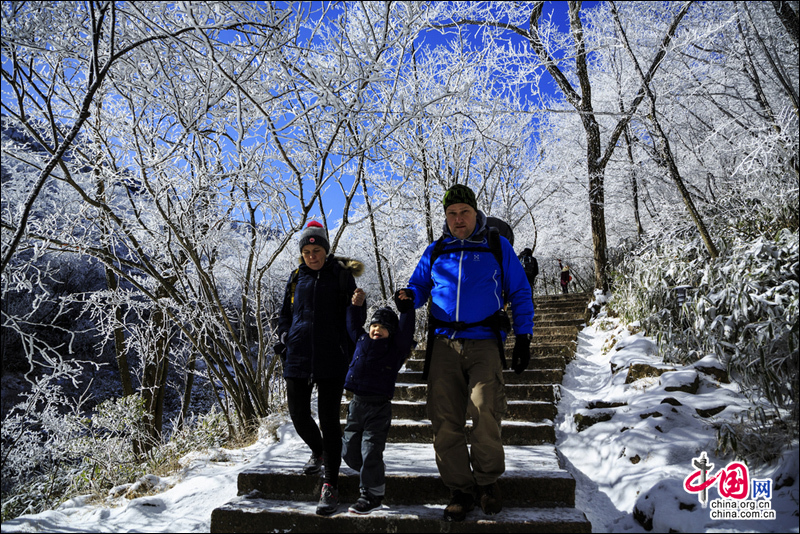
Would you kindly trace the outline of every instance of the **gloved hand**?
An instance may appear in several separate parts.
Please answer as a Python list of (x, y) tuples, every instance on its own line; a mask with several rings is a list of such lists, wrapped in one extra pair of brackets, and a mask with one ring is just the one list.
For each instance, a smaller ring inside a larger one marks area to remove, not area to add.
[(274, 351), (277, 356), (279, 356), (283, 364), (285, 364), (286, 358), (286, 346), (282, 343), (278, 343), (274, 345)]
[(283, 333), (280, 337), (279, 342), (274, 345), (274, 351), (276, 355), (280, 357), (282, 364), (285, 364), (286, 360), (286, 356), (287, 350), (285, 343), (286, 338), (287, 334)]
[(516, 374), (522, 373), (529, 365), (531, 353), (530, 345), (532, 336), (529, 333), (524, 335), (517, 335), (512, 355), (512, 363), (511, 367)]
[(394, 301), (397, 308), (400, 313), (405, 313), (413, 310), (414, 306), (414, 295), (413, 291), (409, 288), (404, 288), (396, 291), (394, 295)]

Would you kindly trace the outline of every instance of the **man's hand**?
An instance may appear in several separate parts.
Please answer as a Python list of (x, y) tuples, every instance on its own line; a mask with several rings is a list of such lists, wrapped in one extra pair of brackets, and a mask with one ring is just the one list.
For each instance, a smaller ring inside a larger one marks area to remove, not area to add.
[(517, 335), (512, 355), (512, 363), (511, 367), (516, 374), (521, 374), (529, 365), (531, 353), (530, 345), (532, 336), (529, 333), (524, 335)]
[(405, 313), (413, 310), (414, 306), (414, 294), (412, 290), (408, 288), (404, 288), (396, 291), (394, 297), (394, 301), (397, 308), (400, 313)]

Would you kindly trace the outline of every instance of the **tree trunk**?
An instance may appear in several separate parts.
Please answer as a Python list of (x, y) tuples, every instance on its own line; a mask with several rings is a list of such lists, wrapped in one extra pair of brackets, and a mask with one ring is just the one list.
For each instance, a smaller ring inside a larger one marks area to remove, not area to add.
[(373, 248), (381, 293), (383, 299), (387, 299), (387, 290), (383, 275), (382, 259), (380, 252), (380, 245), (378, 240), (374, 216), (371, 204), (365, 177), (363, 171), (364, 156), (362, 155), (359, 167), (358, 178), (361, 182), (364, 199), (368, 214), (370, 228), (373, 244)]
[(187, 371), (182, 398), (182, 404), (178, 422), (178, 428), (182, 428), (185, 424), (188, 414), (191, 401), (192, 390), (193, 386), (196, 355), (193, 350), (187, 363)]
[(688, 210), (692, 219), (701, 235), (703, 241), (711, 258), (717, 258), (719, 253), (699, 213), (696, 208), (689, 192), (686, 188), (678, 169), (670, 147), (668, 139), (662, 129), (655, 115), (655, 105), (653, 101), (653, 114), (651, 117), (657, 133), (658, 145), (659, 152), (665, 163), (671, 177), (675, 183)]
[[(122, 324), (123, 320), (122, 311), (119, 305), (114, 305), (114, 316), (115, 326), (113, 330), (115, 357), (118, 367), (122, 388), (123, 396), (133, 395), (134, 391), (131, 378), (131, 374), (124, 342), (124, 333)], [(108, 267), (104, 267), (107, 286), (110, 291), (115, 292), (118, 288), (119, 283), (117, 277)]]
[(628, 126), (624, 129), (624, 135), (627, 151), (628, 158), (631, 168), (631, 183), (632, 201), (634, 213), (634, 217), (638, 236), (641, 237), (644, 233), (644, 232), (641, 222), (639, 206), (638, 181), (637, 179), (635, 163), (632, 152), (632, 144)]

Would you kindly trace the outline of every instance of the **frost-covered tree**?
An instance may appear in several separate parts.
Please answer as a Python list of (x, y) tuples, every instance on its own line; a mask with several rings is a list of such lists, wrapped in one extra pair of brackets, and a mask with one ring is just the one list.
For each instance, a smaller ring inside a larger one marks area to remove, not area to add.
[[(593, 87), (590, 72), (591, 49), (587, 47), (587, 39), (581, 16), (581, 2), (569, 2), (570, 31), (566, 35), (559, 33), (550, 20), (542, 19), (544, 1), (530, 4), (456, 3), (450, 12), (442, 14), (434, 23), (437, 27), (472, 26), (481, 28), (485, 48), (503, 58), (492, 61), (493, 66), (518, 83), (530, 82), (531, 72), (543, 69), (547, 71), (568, 103), (578, 114), (585, 132), (586, 164), (593, 244), (596, 287), (608, 289), (604, 185), (605, 169), (626, 126), (645, 96), (645, 87), (656, 74), (663, 58), (669, 51), (671, 41), (691, 2), (685, 3), (664, 18), (658, 26), (661, 30), (662, 40), (654, 55), (647, 59), (648, 68), (639, 89), (626, 104), (626, 111), (605, 131), (598, 116), (603, 111), (595, 108), (592, 91)], [(521, 36), (524, 41), (517, 46), (506, 45), (510, 34)], [(604, 147), (601, 132), (609, 136)]]

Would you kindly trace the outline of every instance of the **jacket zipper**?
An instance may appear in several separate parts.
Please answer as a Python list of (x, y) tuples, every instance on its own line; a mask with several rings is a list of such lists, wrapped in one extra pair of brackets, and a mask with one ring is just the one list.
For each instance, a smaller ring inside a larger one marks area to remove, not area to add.
[[(312, 356), (311, 363), (311, 368), (309, 380), (309, 384), (313, 383), (314, 375), (315, 349), (315, 319), (314, 314), (312, 314), (311, 327), (312, 328), (311, 335), (311, 346), (312, 350), (311, 355)], [(314, 279), (313, 290), (313, 309), (315, 314), (316, 308), (317, 287), (320, 276), (321, 270), (316, 272), (316, 278)]]

